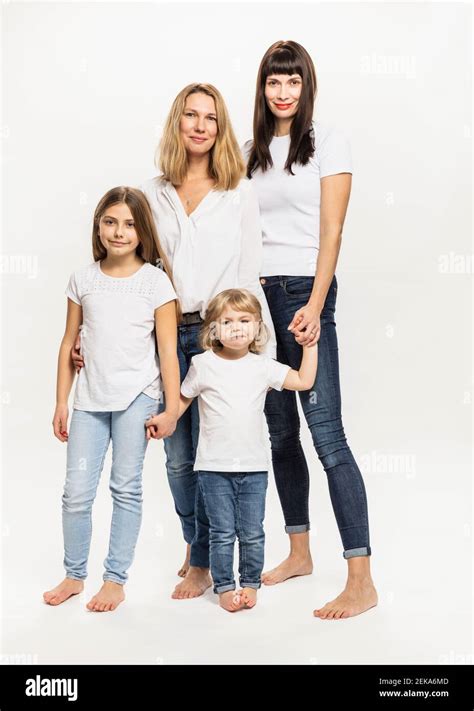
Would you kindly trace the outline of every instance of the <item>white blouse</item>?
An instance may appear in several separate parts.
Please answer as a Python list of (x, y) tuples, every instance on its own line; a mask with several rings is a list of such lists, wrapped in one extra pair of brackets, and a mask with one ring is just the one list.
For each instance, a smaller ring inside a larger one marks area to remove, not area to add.
[(172, 268), (174, 284), (184, 313), (198, 311), (203, 319), (210, 300), (218, 293), (229, 288), (246, 288), (257, 297), (262, 307), (262, 316), (272, 336), (263, 351), (272, 358), (276, 358), (276, 338), (268, 305), (259, 280), (262, 258), (262, 236), (258, 200), (250, 181), (242, 179), (236, 189), (225, 191), (212, 189), (202, 200), (193, 212), (188, 216), (174, 186), (160, 175), (139, 185), (150, 203), (161, 244)]

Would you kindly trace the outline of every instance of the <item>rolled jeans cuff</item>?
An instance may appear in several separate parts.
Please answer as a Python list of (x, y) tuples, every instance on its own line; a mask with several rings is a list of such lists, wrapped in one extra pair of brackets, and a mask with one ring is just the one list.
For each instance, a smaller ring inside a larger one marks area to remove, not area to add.
[(242, 588), (246, 587), (258, 590), (261, 586), (261, 582), (247, 582), (243, 580), (240, 580), (240, 584)]
[(343, 552), (343, 557), (346, 559), (354, 557), (365, 556), (371, 556), (371, 550), (370, 546), (368, 547), (363, 547), (351, 549), (347, 550)]
[(285, 532), (288, 534), (292, 534), (308, 532), (310, 529), (310, 525), (309, 523), (307, 524), (289, 526), (285, 525)]
[(214, 593), (219, 594), (229, 591), (235, 590), (236, 588), (235, 582), (231, 583), (214, 586)]

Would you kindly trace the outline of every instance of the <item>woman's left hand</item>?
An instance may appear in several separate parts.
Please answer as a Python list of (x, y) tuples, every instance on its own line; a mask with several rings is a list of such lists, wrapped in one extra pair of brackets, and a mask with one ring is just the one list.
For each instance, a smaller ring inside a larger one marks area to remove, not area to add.
[(306, 346), (310, 347), (316, 344), (319, 340), (321, 328), (320, 321), (320, 310), (309, 302), (307, 304), (296, 311), (288, 328), (294, 335), (297, 342), (302, 346)]

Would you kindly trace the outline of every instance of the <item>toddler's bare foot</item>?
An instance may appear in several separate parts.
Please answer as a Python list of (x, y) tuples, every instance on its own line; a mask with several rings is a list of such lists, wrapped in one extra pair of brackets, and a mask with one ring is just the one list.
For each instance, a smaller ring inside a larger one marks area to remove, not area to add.
[(83, 591), (84, 587), (83, 581), (69, 578), (65, 578), (60, 584), (53, 589), (44, 593), (43, 596), (45, 603), (55, 606), (60, 604), (72, 596), (78, 594)]
[(275, 568), (267, 572), (262, 575), (262, 582), (266, 585), (272, 585), (283, 582), (290, 578), (297, 576), (302, 576), (311, 574), (313, 570), (313, 565), (311, 556), (308, 552), (305, 556), (299, 556), (295, 554), (291, 554), (279, 565)]
[(114, 611), (125, 598), (123, 587), (123, 585), (116, 583), (112, 581), (106, 580), (97, 594), (92, 597), (86, 607), (91, 611), (103, 612), (104, 611)]
[(244, 607), (249, 609), (255, 606), (257, 602), (257, 590), (253, 588), (245, 587), (239, 591)]
[(226, 592), (219, 594), (219, 603), (222, 608), (230, 612), (234, 612), (239, 610), (243, 608), (244, 603), (240, 594), (240, 592), (236, 592), (235, 590), (231, 590)]
[(349, 579), (343, 592), (337, 597), (322, 608), (314, 610), (313, 615), (322, 619), (342, 619), (358, 615), (377, 605), (378, 599), (377, 593), (371, 578), (364, 580), (353, 580)]
[(184, 580), (176, 586), (172, 596), (173, 599), (188, 599), (197, 597), (203, 594), (212, 584), (208, 568), (203, 568), (190, 566)]
[(178, 571), (178, 576), (182, 578), (185, 578), (190, 566), (190, 554), (191, 548), (190, 544), (187, 544), (186, 555), (184, 563)]

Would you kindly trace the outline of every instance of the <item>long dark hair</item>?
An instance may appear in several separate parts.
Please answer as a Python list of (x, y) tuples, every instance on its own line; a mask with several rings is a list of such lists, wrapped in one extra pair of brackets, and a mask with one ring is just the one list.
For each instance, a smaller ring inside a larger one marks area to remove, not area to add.
[(299, 74), (302, 78), (302, 89), (298, 109), (292, 121), (290, 129), (290, 147), (285, 166), (287, 173), (294, 174), (291, 168), (294, 162), (305, 166), (314, 153), (315, 148), (312, 121), (317, 88), (316, 74), (314, 64), (308, 52), (299, 44), (293, 41), (276, 41), (264, 54), (258, 71), (256, 89), (253, 124), (253, 145), (249, 155), (247, 167), (247, 177), (251, 178), (254, 171), (258, 168), (265, 172), (273, 163), (269, 148), (275, 130), (275, 117), (267, 105), (265, 94), (265, 88), (267, 77), (273, 74)]

